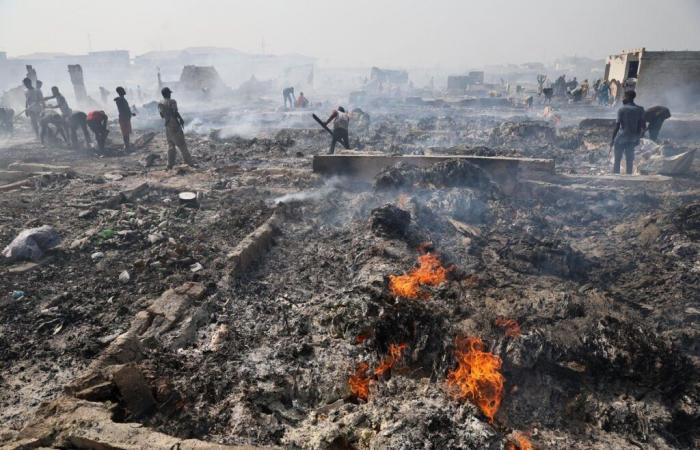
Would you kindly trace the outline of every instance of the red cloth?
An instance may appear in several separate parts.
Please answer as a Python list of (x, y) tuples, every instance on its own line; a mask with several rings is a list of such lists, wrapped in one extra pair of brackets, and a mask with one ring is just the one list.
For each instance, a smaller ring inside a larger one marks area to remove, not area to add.
[(106, 119), (107, 117), (106, 113), (103, 111), (92, 111), (87, 114), (87, 121), (98, 121), (98, 122)]
[(123, 136), (128, 136), (132, 133), (131, 122), (131, 118), (129, 117), (120, 117), (119, 120), (120, 129)]

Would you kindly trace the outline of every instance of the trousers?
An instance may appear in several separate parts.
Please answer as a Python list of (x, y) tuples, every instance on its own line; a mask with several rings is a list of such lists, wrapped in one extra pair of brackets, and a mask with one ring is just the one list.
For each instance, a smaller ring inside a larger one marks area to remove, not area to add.
[(620, 172), (621, 161), (624, 154), (626, 165), (626, 174), (632, 174), (633, 170), (634, 152), (637, 144), (633, 142), (631, 143), (622, 143), (615, 143), (614, 148), (614, 164), (613, 173), (617, 174), (621, 173)]
[(177, 128), (171, 127), (166, 127), (166, 137), (168, 144), (168, 161), (167, 166), (170, 168), (175, 165), (177, 157), (176, 148), (180, 150), (184, 162), (189, 165), (193, 164), (192, 158), (187, 147), (183, 130), (178, 126)]
[(346, 149), (350, 149), (349, 143), (349, 139), (348, 130), (343, 128), (334, 128), (333, 133), (329, 154), (334, 154), (336, 142), (340, 142)]

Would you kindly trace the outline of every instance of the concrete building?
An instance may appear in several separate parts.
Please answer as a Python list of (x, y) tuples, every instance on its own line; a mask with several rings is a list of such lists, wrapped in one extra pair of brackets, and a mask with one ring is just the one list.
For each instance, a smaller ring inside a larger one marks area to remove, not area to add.
[(615, 81), (623, 85), (628, 79), (636, 83), (637, 103), (644, 106), (665, 105), (673, 110), (694, 111), (700, 110), (700, 51), (648, 51), (644, 48), (627, 50), (619, 54), (609, 56), (605, 68), (605, 79), (610, 82)]

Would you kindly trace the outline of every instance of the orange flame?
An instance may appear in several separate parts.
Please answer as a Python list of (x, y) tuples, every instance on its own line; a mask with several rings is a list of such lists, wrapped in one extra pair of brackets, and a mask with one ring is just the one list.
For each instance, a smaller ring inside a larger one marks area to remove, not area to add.
[(495, 319), (495, 324), (501, 328), (503, 328), (506, 336), (511, 337), (516, 337), (521, 334), (521, 330), (519, 324), (515, 320), (511, 319), (501, 318)]
[(400, 344), (390, 344), (387, 356), (381, 361), (380, 365), (376, 368), (374, 372), (377, 377), (379, 377), (392, 368), (402, 357), (404, 352), (408, 344), (402, 343)]
[(484, 343), (477, 337), (468, 337), (466, 338), (457, 338), (455, 342), (456, 347), (455, 354), (458, 366), (455, 370), (448, 373), (447, 382), (450, 387), (454, 388), (454, 394), (457, 398), (469, 400), (479, 407), (492, 423), (500, 406), (503, 396), (505, 379), (500, 371), (502, 362), (499, 357), (491, 353), (484, 351)]
[(421, 298), (425, 298), (425, 293), (421, 292), (420, 287), (422, 285), (437, 286), (446, 280), (449, 269), (443, 267), (438, 257), (432, 253), (428, 253), (418, 257), (419, 266), (407, 274), (401, 275), (389, 275), (389, 288), (393, 295), (401, 297), (414, 299)]
[(368, 363), (364, 362), (361, 362), (357, 364), (355, 372), (348, 380), (348, 384), (352, 394), (357, 398), (365, 401), (368, 399), (370, 379), (367, 374), (369, 367)]
[(506, 447), (506, 450), (534, 450), (534, 447), (528, 438), (522, 433), (516, 432), (513, 436), (514, 442), (509, 442)]

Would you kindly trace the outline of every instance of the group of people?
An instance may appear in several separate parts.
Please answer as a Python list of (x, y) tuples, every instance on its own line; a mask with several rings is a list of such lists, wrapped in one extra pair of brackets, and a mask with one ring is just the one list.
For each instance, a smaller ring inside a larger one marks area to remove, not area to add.
[(307, 108), (309, 105), (309, 100), (305, 97), (303, 92), (300, 92), (299, 96), (295, 98), (294, 93), (294, 87), (287, 87), (282, 90), (284, 107), (292, 109), (295, 108)]
[[(99, 150), (104, 150), (109, 131), (107, 114), (102, 110), (94, 110), (89, 112), (75, 111), (70, 108), (66, 99), (56, 86), (52, 87), (51, 96), (45, 97), (41, 89), (42, 83), (38, 79), (35, 86), (28, 77), (23, 80), (25, 88), (25, 114), (29, 119), (34, 131), (43, 144), (49, 135), (59, 137), (75, 148), (80, 148), (78, 133), (81, 129), (87, 146), (92, 145), (88, 128), (92, 131)], [(179, 149), (185, 163), (194, 167), (194, 162), (189, 152), (184, 135), (184, 121), (178, 110), (177, 102), (171, 98), (172, 91), (166, 87), (161, 90), (163, 98), (158, 105), (159, 114), (163, 118), (168, 146), (168, 169), (172, 168), (176, 161), (176, 149)], [(131, 118), (136, 115), (126, 98), (126, 90), (120, 86), (116, 88), (117, 96), (114, 100), (118, 111), (118, 121), (123, 140), (125, 152), (131, 151), (130, 137), (132, 133)], [(48, 103), (51, 100), (55, 100), (55, 104)], [(56, 109), (60, 112), (52, 111)]]
[[(76, 148), (80, 147), (78, 133), (81, 129), (87, 146), (91, 146), (91, 140), (88, 128), (93, 132), (98, 148), (104, 150), (108, 129), (107, 125), (108, 117), (104, 111), (96, 110), (86, 113), (82, 111), (74, 111), (69, 105), (66, 99), (57, 86), (51, 88), (51, 96), (45, 97), (41, 89), (43, 84), (39, 79), (34, 86), (31, 78), (26, 77), (23, 81), (25, 88), (25, 112), (37, 136), (44, 143), (49, 135), (62, 138), (65, 142)], [(122, 86), (116, 88), (117, 97), (114, 99), (118, 110), (119, 122), (125, 150), (130, 151), (131, 118), (135, 115), (125, 97), (126, 91)], [(49, 103), (50, 100), (54, 100), (55, 104)]]
[(566, 98), (575, 103), (591, 97), (599, 104), (603, 106), (609, 106), (611, 99), (610, 82), (598, 78), (591, 87), (588, 79), (584, 79), (580, 84), (575, 76), (572, 80), (567, 80), (565, 75), (562, 75), (553, 82), (545, 75), (539, 75), (537, 79), (538, 83), (538, 95), (544, 96), (544, 103), (550, 103), (554, 97)]

